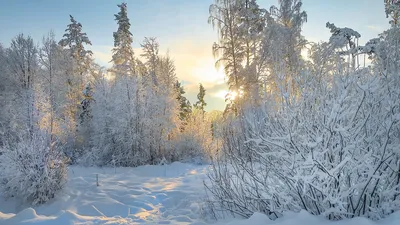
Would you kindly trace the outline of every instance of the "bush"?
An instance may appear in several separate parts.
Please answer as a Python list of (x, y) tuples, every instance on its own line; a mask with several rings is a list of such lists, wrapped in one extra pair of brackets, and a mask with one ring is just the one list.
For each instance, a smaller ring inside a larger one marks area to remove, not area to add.
[(198, 139), (198, 138), (191, 134), (183, 133), (178, 137), (173, 146), (174, 148), (173, 152), (175, 154), (171, 157), (172, 161), (178, 161), (196, 163), (201, 164), (205, 162), (206, 160), (205, 161), (206, 156), (205, 156), (202, 144)]
[(388, 76), (371, 75), (368, 70), (340, 76), (330, 83), (325, 80), (326, 86), (318, 88), (311, 82), (308, 89), (304, 88), (298, 99), (290, 104), (284, 105), (277, 111), (268, 107), (269, 101), (263, 106), (243, 110), (242, 115), (226, 125), (224, 130), (225, 140), (223, 149), (224, 157), (213, 163), (214, 168), (209, 175), (211, 183), (206, 186), (213, 197), (208, 200), (214, 211), (227, 211), (247, 218), (255, 212), (262, 212), (274, 219), (280, 216), (285, 211), (296, 211), (305, 210), (314, 215), (323, 215), (332, 220), (362, 216), (374, 219), (379, 219), (400, 209), (400, 153), (398, 149), (400, 145), (400, 94), (396, 75)]
[(66, 182), (67, 174), (67, 170), (64, 155), (55, 143), (50, 143), (50, 134), (38, 132), (33, 134), (31, 138), (27, 138), (23, 139), (18, 143), (14, 145), (6, 145), (0, 150), (3, 154), (0, 157), (0, 169), (1, 193), (6, 197), (14, 197), (27, 204), (36, 205), (44, 203), (50, 199), (54, 198), (57, 192), (61, 190)]
[(186, 118), (184, 126), (182, 126), (182, 130), (173, 138), (172, 142), (171, 161), (177, 161), (190, 162), (202, 164), (203, 163), (209, 163), (212, 158), (216, 157), (218, 145), (218, 141), (219, 137), (216, 135), (217, 131), (217, 127), (213, 127), (214, 120), (218, 119), (219, 114), (215, 115), (211, 113), (203, 112), (195, 108), (187, 118)]

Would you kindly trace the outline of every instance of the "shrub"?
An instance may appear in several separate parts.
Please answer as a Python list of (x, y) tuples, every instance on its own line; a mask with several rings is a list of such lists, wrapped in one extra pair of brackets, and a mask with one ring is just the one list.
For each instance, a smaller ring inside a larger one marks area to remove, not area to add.
[(242, 115), (225, 126), (224, 157), (213, 163), (213, 169), (209, 175), (211, 183), (206, 186), (213, 197), (208, 200), (214, 211), (222, 210), (245, 217), (251, 216), (253, 212), (262, 212), (276, 219), (285, 211), (294, 211), (305, 210), (314, 215), (323, 215), (332, 220), (362, 216), (374, 219), (379, 219), (400, 209), (400, 153), (398, 149), (400, 145), (400, 105), (397, 75), (387, 76), (372, 75), (367, 70), (337, 77), (330, 83), (326, 81), (326, 86), (318, 88), (311, 82), (307, 84), (309, 88), (304, 88), (297, 100), (283, 106), (278, 110), (271, 109), (269, 100), (262, 106), (243, 109)]
[(51, 143), (49, 134), (40, 132), (34, 132), (30, 138), (21, 139), (21, 141), (14, 145), (5, 145), (0, 152), (4, 152), (0, 157), (0, 169), (1, 193), (6, 197), (14, 197), (21, 200), (24, 203), (35, 205), (44, 203), (50, 199), (54, 198), (57, 192), (61, 190), (66, 181), (67, 175), (67, 170), (64, 155), (55, 142)]

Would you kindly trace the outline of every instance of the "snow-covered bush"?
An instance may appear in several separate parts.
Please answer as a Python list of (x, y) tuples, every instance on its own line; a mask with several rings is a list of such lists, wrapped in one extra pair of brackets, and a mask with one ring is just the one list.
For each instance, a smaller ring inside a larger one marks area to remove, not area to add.
[(377, 69), (373, 70), (367, 68), (344, 74), (336, 74), (318, 79), (311, 79), (315, 74), (307, 75), (301, 79), (307, 82), (302, 88), (297, 101), (282, 105), (278, 110), (271, 106), (271, 100), (266, 101), (263, 106), (244, 109), (241, 116), (225, 126), (224, 158), (214, 163), (214, 169), (210, 174), (212, 185), (208, 185), (208, 189), (215, 197), (209, 201), (214, 210), (225, 210), (246, 217), (257, 211), (266, 213), (272, 218), (279, 217), (285, 210), (298, 211), (303, 209), (315, 215), (323, 215), (332, 220), (336, 220), (358, 216), (363, 216), (374, 219), (379, 219), (400, 209), (400, 153), (398, 149), (400, 145), (400, 100), (399, 74)]
[(61, 190), (66, 182), (67, 172), (64, 155), (57, 144), (50, 142), (50, 135), (40, 131), (32, 133), (32, 137), (26, 136), (19, 142), (14, 144), (5, 144), (0, 151), (2, 153), (0, 156), (0, 188), (1, 194), (5, 197), (14, 197), (22, 201), (22, 203), (35, 205), (44, 203), (50, 199), (54, 198), (57, 193)]
[(205, 162), (205, 157), (202, 144), (198, 138), (195, 135), (191, 134), (185, 132), (185, 133), (180, 134), (174, 142), (173, 148), (174, 147), (172, 159), (175, 161), (192, 162), (197, 163), (201, 163)]
[[(267, 108), (268, 104), (261, 108), (245, 111), (244, 116), (226, 127), (226, 138), (223, 149), (226, 158), (214, 163), (214, 169), (210, 174), (212, 184), (207, 187), (214, 196), (214, 209), (223, 209), (245, 217), (249, 216), (256, 211), (265, 213), (273, 218), (279, 217), (285, 210), (298, 211), (303, 209), (315, 215), (323, 215), (330, 219), (335, 220), (357, 216), (365, 216), (376, 220), (400, 209), (400, 153), (398, 149), (400, 145), (400, 117), (399, 86), (395, 85), (392, 78), (369, 74), (368, 70), (360, 73), (337, 76), (333, 83), (327, 84), (325, 92), (316, 92), (317, 89), (304, 90), (301, 99), (294, 105), (288, 105), (276, 112)], [(238, 135), (237, 131), (244, 132)]]
[[(373, 39), (363, 47), (358, 45), (356, 40), (361, 36), (350, 28), (338, 28), (328, 23), (332, 36), (329, 43), (312, 45), (309, 61), (299, 66), (298, 72), (290, 74), (292, 65), (281, 59), (279, 41), (272, 47), (266, 44), (266, 53), (271, 52), (271, 69), (262, 105), (243, 104), (238, 115), (225, 121), (224, 128), (223, 156), (213, 162), (213, 169), (209, 174), (210, 182), (205, 184), (210, 194), (208, 202), (211, 212), (218, 216), (220, 211), (249, 218), (254, 212), (263, 212), (273, 219), (281, 216), (283, 212), (305, 210), (314, 215), (322, 215), (332, 220), (362, 216), (374, 219), (380, 219), (400, 209), (400, 82), (398, 48), (399, 29), (394, 27), (380, 35), (379, 39)], [(372, 66), (362, 67), (359, 61), (359, 55), (367, 54), (372, 61)], [(268, 93), (268, 86), (277, 86), (272, 93)], [(294, 81), (293, 90), (286, 87)], [(293, 75), (293, 80), (283, 79)]]
[(212, 113), (204, 112), (198, 109), (194, 109), (188, 116), (185, 121), (185, 123), (181, 130), (177, 133), (173, 139), (172, 148), (172, 155), (171, 159), (174, 161), (183, 161), (188, 162), (203, 163), (210, 162), (212, 158), (216, 157), (216, 151), (218, 147), (218, 141), (219, 137), (216, 137), (215, 133), (216, 127), (213, 128), (214, 120), (218, 119), (218, 115)]

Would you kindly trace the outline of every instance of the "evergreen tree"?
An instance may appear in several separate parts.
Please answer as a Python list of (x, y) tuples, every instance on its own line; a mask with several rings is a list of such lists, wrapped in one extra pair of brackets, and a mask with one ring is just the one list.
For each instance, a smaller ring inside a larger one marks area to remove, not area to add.
[(92, 102), (94, 102), (93, 97), (93, 90), (92, 86), (90, 82), (88, 82), (85, 87), (82, 93), (84, 97), (83, 98), (80, 105), (81, 105), (81, 112), (79, 116), (78, 138), (78, 142), (79, 146), (83, 149), (90, 147), (90, 138), (93, 132), (92, 127)]
[(114, 65), (114, 72), (118, 75), (131, 75), (135, 74), (135, 65), (134, 52), (132, 46), (133, 41), (132, 34), (130, 31), (130, 27), (131, 25), (127, 13), (127, 3), (123, 3), (117, 6), (121, 9), (119, 13), (114, 15), (116, 20), (118, 24), (118, 31), (113, 33), (114, 41), (114, 47), (112, 51), (113, 52), (112, 61)]
[[(134, 74), (136, 74), (134, 54), (133, 47), (132, 49), (133, 36), (129, 29), (131, 25), (127, 13), (127, 6), (126, 2), (121, 4), (117, 5), (120, 9), (119, 13), (114, 15), (117, 22), (118, 26), (117, 32), (113, 32), (114, 42), (114, 47), (112, 51), (113, 55), (112, 56), (113, 67), (111, 71), (115, 73), (116, 77), (116, 83), (124, 84), (124, 91), (128, 100), (126, 101), (128, 108), (133, 108), (132, 101), (135, 100), (135, 114), (139, 115), (140, 103), (139, 95), (138, 93), (141, 87), (137, 87), (138, 83), (135, 76), (132, 80)], [(134, 118), (133, 113), (129, 113), (129, 127), (137, 127), (138, 125), (134, 125)], [(133, 94), (132, 90), (136, 90)]]
[(82, 108), (80, 116), (80, 123), (81, 125), (86, 123), (92, 118), (91, 107), (91, 103), (93, 100), (92, 96), (93, 92), (93, 89), (89, 81), (86, 85), (84, 91), (83, 89), (83, 94), (84, 98), (81, 102), (81, 108)]
[(79, 85), (82, 89), (86, 78), (84, 77), (87, 73), (90, 67), (92, 61), (91, 57), (93, 53), (89, 50), (85, 49), (84, 45), (92, 45), (86, 33), (82, 32), (82, 25), (74, 19), (74, 17), (70, 15), (71, 24), (68, 25), (65, 31), (66, 32), (63, 36), (64, 38), (58, 43), (63, 47), (68, 47), (70, 52), (71, 57), (74, 59), (74, 71), (79, 77)]
[(194, 104), (194, 107), (199, 110), (201, 110), (204, 114), (205, 110), (204, 109), (207, 104), (204, 99), (206, 91), (202, 84), (200, 84), (199, 87), (199, 92), (197, 96), (198, 101)]
[[(82, 25), (74, 19), (74, 17), (70, 15), (70, 19), (71, 23), (68, 25), (63, 38), (59, 41), (59, 45), (63, 47), (70, 57), (68, 62), (69, 66), (65, 68), (66, 78), (66, 82), (68, 86), (68, 90), (66, 92), (67, 101), (64, 114), (65, 121), (68, 127), (67, 128), (70, 140), (70, 144), (77, 145), (76, 133), (79, 125), (77, 121), (79, 114), (80, 107), (79, 102), (83, 99), (82, 90), (84, 87), (84, 83), (88, 80), (87, 75), (89, 74), (92, 61), (92, 51), (86, 50), (84, 45), (92, 45), (86, 33), (82, 32)], [(76, 149), (76, 146), (71, 146), (71, 148)]]
[(192, 109), (190, 102), (186, 98), (186, 97), (182, 95), (185, 94), (184, 88), (179, 81), (176, 81), (175, 86), (175, 88), (177, 92), (177, 97), (176, 99), (178, 100), (180, 108), (179, 113), (179, 117), (183, 122), (186, 118), (187, 120), (188, 115), (191, 113)]

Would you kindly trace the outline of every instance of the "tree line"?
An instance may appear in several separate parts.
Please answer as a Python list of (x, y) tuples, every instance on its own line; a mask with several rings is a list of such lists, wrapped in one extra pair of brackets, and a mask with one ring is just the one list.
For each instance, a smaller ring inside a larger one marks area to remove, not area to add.
[(209, 160), (216, 147), (213, 141), (212, 123), (220, 116), (205, 111), (206, 103), (204, 99), (206, 92), (203, 86), (199, 85), (198, 102), (192, 105), (184, 95), (185, 91), (177, 77), (173, 59), (167, 54), (160, 54), (157, 39), (152, 37), (146, 37), (141, 44), (142, 54), (136, 56), (132, 46), (133, 41), (126, 3), (118, 4), (119, 12), (114, 15), (119, 28), (113, 33), (114, 43), (112, 53), (111, 68), (104, 68), (94, 63), (93, 52), (88, 49), (92, 44), (82, 25), (72, 15), (61, 40), (57, 41), (53, 32), (43, 37), (41, 44), (37, 46), (30, 36), (19, 34), (12, 40), (9, 47), (0, 47), (0, 134), (0, 179), (1, 193), (6, 197), (19, 197), (24, 203), (35, 204), (44, 203), (58, 192), (67, 180), (67, 165), (76, 164), (90, 166), (137, 166), (147, 164), (156, 164), (166, 161), (170, 162), (178, 160), (204, 162)]

